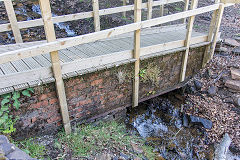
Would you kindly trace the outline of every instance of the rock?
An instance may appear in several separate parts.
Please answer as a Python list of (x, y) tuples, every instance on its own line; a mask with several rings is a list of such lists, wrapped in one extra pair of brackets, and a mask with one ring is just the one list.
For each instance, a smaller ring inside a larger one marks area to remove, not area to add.
[(119, 159), (128, 160), (131, 158), (127, 155), (123, 153), (120, 153), (120, 155)]
[(216, 94), (218, 90), (218, 88), (214, 86), (210, 86), (208, 89), (208, 94), (212, 96)]
[(179, 130), (182, 126), (182, 121), (179, 119), (178, 118), (175, 122), (175, 125)]
[(218, 47), (220, 48), (216, 48), (215, 51), (218, 52), (228, 52), (228, 49), (224, 47)]
[(7, 137), (3, 135), (0, 135), (0, 144), (5, 143), (9, 143), (9, 141)]
[(16, 149), (16, 150), (8, 155), (6, 157), (10, 159), (22, 159), (31, 160), (32, 158), (23, 151), (17, 148)]
[(189, 124), (188, 117), (185, 113), (183, 116), (183, 126), (185, 127), (189, 127)]
[(231, 139), (227, 133), (226, 133), (220, 143), (217, 147), (215, 151), (215, 155), (214, 160), (228, 160), (227, 158), (227, 154), (229, 150), (229, 146), (230, 146), (232, 140)]
[(137, 157), (135, 157), (134, 160), (143, 160), (141, 158)]
[(238, 36), (234, 38), (236, 41), (240, 42), (240, 36)]
[(229, 70), (231, 71), (231, 75), (232, 79), (236, 80), (240, 80), (240, 69), (232, 68)]
[(197, 90), (200, 90), (202, 87), (202, 82), (198, 80), (194, 80), (194, 84)]
[(233, 47), (239, 47), (240, 45), (239, 41), (238, 43), (235, 39), (233, 39), (227, 38), (229, 39), (225, 39), (224, 42), (225, 44)]
[(9, 143), (4, 143), (2, 144), (1, 145), (1, 146), (5, 154), (6, 155), (7, 155), (12, 152), (16, 150), (15, 146), (13, 144)]
[(131, 143), (132, 149), (133, 147), (134, 152), (139, 153), (143, 153), (143, 151), (142, 147), (141, 147), (138, 145), (134, 143)]
[(240, 96), (237, 96), (233, 98), (233, 99), (235, 106), (240, 107)]
[(240, 80), (227, 80), (225, 84), (225, 86), (235, 91), (240, 91)]
[(240, 55), (240, 47), (237, 47), (233, 49), (232, 52), (235, 54)]
[(111, 155), (107, 153), (103, 153), (99, 155), (94, 159), (99, 160), (111, 160)]
[(212, 127), (212, 122), (211, 121), (204, 118), (199, 117), (190, 115), (190, 117), (189, 115), (191, 123), (196, 124), (202, 124), (204, 128), (209, 129), (213, 128)]

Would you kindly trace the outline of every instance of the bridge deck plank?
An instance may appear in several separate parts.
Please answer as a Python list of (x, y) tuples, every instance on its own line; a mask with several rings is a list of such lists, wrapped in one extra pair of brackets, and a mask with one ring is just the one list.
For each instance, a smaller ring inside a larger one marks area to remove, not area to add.
[[(123, 36), (98, 41), (91, 43), (83, 44), (65, 49), (59, 51), (59, 56), (62, 64), (71, 63), (76, 61), (77, 64), (75, 65), (81, 65), (85, 60), (90, 61), (88, 60), (97, 56), (101, 57), (107, 55), (115, 53), (121, 53), (127, 50), (130, 56), (129, 50), (133, 50), (134, 39), (132, 32)], [(48, 72), (51, 65), (51, 61), (49, 53), (41, 55), (23, 59), (18, 61), (14, 61), (10, 63), (0, 64), (0, 80), (3, 75), (9, 76), (16, 73), (20, 73), (24, 71), (32, 71), (36, 69), (42, 69)], [(163, 33), (160, 29), (157, 33), (155, 28), (153, 33), (148, 30), (146, 33), (143, 30), (141, 37), (141, 47), (148, 47), (154, 45), (162, 44), (173, 41), (184, 40), (186, 35), (186, 29), (181, 28), (178, 30), (175, 28), (173, 32), (168, 31)], [(46, 43), (46, 41), (39, 42), (34, 42), (19, 44), (13, 44), (0, 47), (0, 54), (5, 52), (36, 45)], [(195, 37), (206, 35), (201, 33), (193, 32), (192, 36)], [(77, 62), (80, 60), (84, 60), (78, 64)], [(44, 75), (49, 75), (49, 72)], [(43, 71), (40, 72), (43, 74)]]

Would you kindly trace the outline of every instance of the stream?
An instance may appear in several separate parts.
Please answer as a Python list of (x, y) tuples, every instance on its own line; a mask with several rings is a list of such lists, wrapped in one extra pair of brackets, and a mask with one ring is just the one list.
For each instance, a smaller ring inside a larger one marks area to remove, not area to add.
[(129, 111), (128, 114), (127, 124), (129, 129), (132, 134), (139, 135), (144, 138), (146, 138), (149, 144), (155, 148), (154, 150), (158, 155), (159, 159), (175, 160), (186, 159), (192, 160), (195, 159), (203, 160), (208, 159), (212, 159), (214, 151), (214, 147), (210, 144), (205, 131), (205, 127), (207, 128), (211, 127), (211, 121), (199, 117), (195, 117), (190, 115), (186, 115), (183, 111), (183, 97), (180, 95), (175, 93), (173, 94), (168, 94), (164, 96), (158, 97), (148, 101), (140, 104), (140, 106)]

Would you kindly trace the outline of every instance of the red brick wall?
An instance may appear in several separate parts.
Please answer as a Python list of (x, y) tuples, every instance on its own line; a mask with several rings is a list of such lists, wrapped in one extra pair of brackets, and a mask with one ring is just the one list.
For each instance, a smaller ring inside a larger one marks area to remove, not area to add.
[[(100, 119), (99, 115), (104, 115), (103, 117), (112, 111), (115, 113), (121, 113), (121, 110), (131, 105), (132, 93), (133, 64), (129, 64), (88, 74), (68, 79), (64, 81), (70, 118), (72, 123), (79, 122), (84, 122), (89, 120)], [(16, 125), (17, 129), (16, 136), (18, 137), (35, 135), (43, 132), (45, 133), (49, 132), (51, 133), (62, 127), (62, 120), (54, 83), (35, 87), (35, 93), (30, 97), (23, 97), (21, 100), (21, 110), (12, 112), (12, 114), (20, 117)], [(178, 84), (183, 51), (177, 53), (149, 59), (145, 60), (141, 62), (141, 69), (146, 69), (149, 64), (153, 64), (160, 70), (160, 74), (158, 77), (158, 85), (154, 84), (150, 81), (144, 82), (140, 77), (140, 99), (145, 99), (162, 93), (166, 90)], [(188, 77), (200, 69), (202, 56), (205, 47), (201, 47), (197, 49), (191, 50), (187, 72)]]

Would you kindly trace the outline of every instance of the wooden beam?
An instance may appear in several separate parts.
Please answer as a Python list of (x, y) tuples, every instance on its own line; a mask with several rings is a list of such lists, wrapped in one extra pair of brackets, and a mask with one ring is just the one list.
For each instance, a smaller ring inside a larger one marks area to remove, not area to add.
[[(187, 33), (185, 43), (185, 47), (187, 48), (184, 54), (183, 55), (183, 59), (181, 71), (180, 76), (180, 82), (183, 82), (185, 79), (187, 65), (189, 52), (191, 40), (193, 25), (195, 17), (196, 16), (191, 16), (188, 23), (187, 29)], [(192, 0), (191, 6), (190, 9), (192, 10), (196, 8), (197, 8), (198, 0)]]
[[(85, 12), (81, 13), (71, 14), (53, 17), (52, 18), (53, 23), (57, 23), (71, 21), (82, 19), (89, 18), (93, 17), (93, 11), (89, 11), (91, 12)], [(128, 6), (124, 6), (118, 7), (110, 8), (99, 10), (99, 16), (112, 14), (116, 13), (129, 11), (134, 10), (134, 5), (126, 5)], [(20, 29), (33, 27), (42, 26), (43, 24), (43, 23), (42, 19), (36, 19), (34, 20), (17, 22)], [(158, 6), (160, 5), (174, 3), (182, 1), (183, 0), (161, 0), (159, 1), (155, 1), (153, 2), (153, 6)], [(1, 24), (0, 27), (0, 32), (10, 31), (11, 29), (10, 23), (6, 23), (8, 24)], [(147, 8), (147, 3), (143, 3), (142, 5), (142, 9)]]
[[(57, 93), (61, 111), (62, 116), (63, 120), (63, 123), (66, 134), (70, 134), (71, 133), (71, 129), (69, 117), (68, 108), (67, 104), (65, 91), (64, 84), (62, 77), (61, 67), (59, 58), (58, 51), (54, 51), (50, 53), (51, 57), (53, 73), (55, 80)], [(49, 0), (39, 0), (39, 4), (41, 9), (42, 17), (44, 23), (44, 27), (46, 36), (48, 42), (51, 42), (56, 41), (56, 37), (53, 23), (51, 19), (52, 17), (51, 11), (50, 4)]]
[[(184, 0), (185, 4), (184, 7), (184, 11), (187, 11), (189, 6), (189, 0)], [(186, 18), (183, 18), (182, 21), (182, 23), (186, 23)]]
[(148, 10), (147, 17), (148, 21), (150, 19), (152, 19), (152, 10), (153, 4), (153, 0), (148, 0)]
[[(62, 66), (62, 74), (66, 74), (68, 73), (77, 71), (108, 64), (110, 63), (114, 63), (118, 61), (132, 60), (133, 56), (133, 50), (126, 50), (128, 51), (124, 51), (105, 55), (99, 56), (83, 59), (79, 59), (71, 62), (63, 63)], [(43, 68), (39, 68), (32, 70), (21, 72), (17, 72), (12, 74), (4, 75), (0, 75), (0, 84), (1, 88), (11, 87), (11, 86), (29, 82), (32, 81), (39, 80), (39, 76), (41, 79), (45, 79), (51, 77), (53, 77), (52, 71), (50, 67), (41, 67)], [(141, 53), (140, 57), (142, 57), (150, 55), (154, 53), (167, 51), (175, 49), (184, 47), (184, 44), (185, 40), (178, 40), (180, 41), (175, 41), (156, 45), (145, 47), (140, 49), (140, 53)], [(203, 36), (192, 37), (192, 39), (190, 47), (195, 45), (196, 44), (202, 44), (207, 41), (207, 35), (203, 35)], [(161, 54), (158, 55), (161, 56)]]
[(95, 32), (101, 31), (100, 30), (100, 23), (99, 8), (99, 1), (97, 0), (92, 0), (93, 11), (94, 23)]
[(15, 40), (16, 43), (21, 43), (23, 42), (19, 27), (18, 26), (17, 20), (13, 6), (12, 1), (10, 0), (4, 0), (4, 4), (7, 12), (8, 18), (10, 22), (10, 29), (12, 30)]
[(224, 4), (220, 4), (219, 8), (218, 15), (216, 22), (216, 29), (214, 33), (213, 38), (212, 44), (210, 50), (210, 59), (214, 58), (213, 57), (216, 45), (219, 31), (220, 27), (223, 14), (225, 5)]
[(162, 5), (160, 5), (160, 17), (164, 16), (164, 4)]
[(215, 4), (209, 6), (203, 7), (196, 9), (170, 15), (153, 19), (126, 25), (97, 32), (79, 36), (66, 38), (51, 42), (38, 45), (26, 48), (16, 50), (0, 54), (0, 64), (5, 63), (16, 60), (35, 56), (42, 54), (47, 53), (54, 51), (63, 49), (74, 46), (99, 40), (112, 37), (126, 33), (132, 32), (143, 28), (149, 28), (149, 27), (161, 24), (180, 19), (195, 15), (204, 13), (215, 10), (219, 8), (219, 4)]
[[(134, 59), (136, 59), (134, 66), (134, 74), (133, 91), (133, 107), (134, 107), (138, 106), (139, 94), (139, 80), (140, 62), (140, 34), (141, 30), (139, 29), (137, 29), (134, 34), (134, 56), (133, 54)], [(141, 22), (141, 8), (142, 0), (135, 0), (134, 2), (135, 6), (134, 11), (134, 23)]]
[[(127, 0), (123, 0), (123, 6), (126, 6), (127, 4)], [(126, 18), (126, 11), (123, 12), (123, 17)]]
[[(202, 68), (204, 68), (206, 64), (207, 64), (210, 59), (210, 50), (212, 43), (212, 41), (215, 29), (216, 29), (216, 20), (219, 12), (218, 8), (217, 10), (213, 11), (212, 15), (212, 19), (210, 25), (208, 35), (208, 41), (211, 42), (210, 44), (206, 46), (205, 51), (203, 57), (202, 64)], [(215, 0), (215, 4), (219, 3), (219, 0)]]

